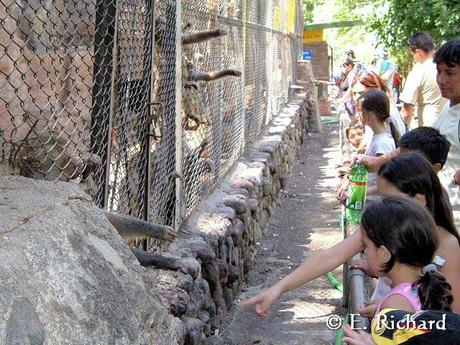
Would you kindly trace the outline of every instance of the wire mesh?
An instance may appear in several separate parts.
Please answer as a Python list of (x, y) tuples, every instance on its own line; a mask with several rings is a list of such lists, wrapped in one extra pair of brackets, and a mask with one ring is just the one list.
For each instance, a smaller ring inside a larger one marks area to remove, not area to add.
[[(92, 127), (96, 126), (96, 121), (91, 120), (91, 113), (97, 111), (92, 102), (92, 87), (95, 80), (93, 76), (93, 60), (98, 51), (93, 44), (95, 33), (95, 18), (99, 9), (92, 1), (73, 1), (55, 3), (51, 1), (20, 1), (2, 0), (0, 7), (0, 163), (9, 163), (9, 167), (15, 173), (35, 178), (67, 181), (88, 176), (88, 171), (100, 162), (93, 154), (102, 150), (92, 142)], [(97, 143), (102, 146), (108, 143)]]
[[(185, 1), (183, 12), (183, 26), (187, 28), (187, 33), (220, 30), (224, 34), (198, 43), (185, 45), (183, 49), (183, 58), (186, 62), (188, 73), (184, 81), (183, 98), (183, 108), (185, 123), (183, 141), (183, 166), (184, 214), (188, 215), (206, 194), (213, 188), (220, 177), (226, 172), (239, 156), (244, 145), (244, 110), (242, 69), (244, 65), (243, 58), (243, 23), (233, 18), (241, 16), (241, 4), (237, 1), (225, 3), (218, 1), (210, 1), (203, 3)], [(192, 75), (197, 72), (214, 74), (227, 73), (225, 77), (210, 81), (193, 81)], [(194, 117), (199, 119), (191, 121), (199, 126), (190, 126), (190, 122)], [(226, 14), (231, 17), (225, 17), (221, 14)]]
[[(223, 63), (222, 36), (199, 43), (183, 45), (182, 61), (183, 69), (183, 100), (182, 104), (183, 118), (183, 160), (182, 164), (184, 201), (183, 210), (185, 218), (197, 206), (201, 199), (210, 188), (214, 180), (214, 173), (218, 172), (219, 168), (216, 164), (220, 155), (220, 147), (213, 138), (219, 138), (219, 123), (222, 117), (222, 103), (223, 90), (222, 79), (210, 82), (200, 81), (192, 81), (190, 75), (194, 72), (208, 72), (220, 70)], [(194, 32), (215, 30), (220, 28), (219, 24), (215, 22), (215, 16), (219, 10), (219, 5), (217, 1), (213, 2), (188, 1), (183, 3), (183, 25), (185, 35)]]
[(176, 140), (175, 133), (176, 123), (175, 115), (176, 95), (176, 51), (176, 1), (155, 0), (155, 31), (154, 62), (153, 71), (154, 75), (153, 100), (156, 104), (149, 143), (150, 166), (149, 189), (149, 220), (153, 223), (175, 226), (176, 184)]
[[(0, 0), (0, 173), (7, 166), (8, 172), (41, 179), (81, 182), (100, 207), (160, 224), (175, 225), (189, 215), (239, 157), (249, 142), (255, 139), (286, 102), (298, 43), (287, 33), (289, 5), (293, 0), (183, 0), (179, 9), (175, 0), (69, 0), (62, 2), (50, 0)], [(195, 43), (177, 43), (178, 27), (184, 35), (211, 30), (215, 35)], [(181, 109), (181, 122), (177, 120), (176, 109)], [(182, 188), (179, 198), (176, 189), (179, 184)], [(180, 26), (178, 22), (178, 12), (182, 12)], [(178, 76), (183, 85), (176, 85)]]
[[(248, 139), (254, 139), (261, 131), (265, 124), (267, 95), (263, 93), (267, 87), (266, 81), (267, 65), (265, 58), (266, 40), (267, 42), (266, 32), (262, 31), (260, 25), (264, 25), (266, 20), (266, 4), (260, 4), (256, 2), (247, 3), (247, 13), (246, 17), (248, 22), (246, 33), (245, 60), (245, 101), (246, 123), (246, 135)], [(257, 24), (260, 24), (258, 28)]]
[(152, 61), (152, 7), (150, 1), (134, 0), (118, 0), (118, 10), (116, 52), (117, 56), (116, 73), (113, 82), (114, 106), (111, 133), (111, 143), (109, 169), (109, 183), (108, 208), (119, 213), (131, 215), (137, 218), (144, 218), (146, 211), (147, 153), (147, 140), (150, 110), (150, 73)]

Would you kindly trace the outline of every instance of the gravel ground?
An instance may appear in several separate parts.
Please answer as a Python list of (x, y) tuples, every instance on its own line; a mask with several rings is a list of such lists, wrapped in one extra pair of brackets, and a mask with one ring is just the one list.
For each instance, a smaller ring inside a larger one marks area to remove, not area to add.
[[(322, 248), (326, 248), (342, 239), (339, 223), (340, 209), (333, 192), (336, 182), (336, 166), (340, 163), (338, 123), (323, 124), (323, 134), (310, 134), (308, 139), (298, 151), (298, 159), (288, 180), (287, 186), (281, 193), (277, 209), (270, 227), (264, 230), (264, 236), (257, 248), (256, 267), (249, 275), (247, 283), (239, 297), (240, 301), (252, 296), (271, 285), (296, 267), (304, 260)], [(345, 315), (345, 311), (342, 307), (342, 293), (334, 289), (325, 276), (324, 276), (282, 296), (280, 300), (271, 307), (272, 315), (265, 319), (261, 319), (251, 310), (245, 310), (235, 307), (229, 313), (221, 333), (226, 345), (248, 345), (252, 344), (269, 345), (303, 345), (330, 344), (334, 343), (336, 332), (327, 328), (326, 323), (327, 317), (333, 314)], [(342, 281), (341, 268), (334, 271), (337, 278)]]

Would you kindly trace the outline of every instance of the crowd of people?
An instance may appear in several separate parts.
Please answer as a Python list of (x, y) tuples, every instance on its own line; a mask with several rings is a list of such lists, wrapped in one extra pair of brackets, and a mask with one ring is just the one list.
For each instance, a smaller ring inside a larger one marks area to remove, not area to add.
[[(253, 306), (258, 315), (265, 317), (270, 314), (268, 307), (284, 293), (300, 286), (346, 263), (357, 253), (364, 252), (364, 259), (351, 264), (375, 278), (375, 289), (369, 303), (361, 309), (361, 314), (372, 318), (372, 333), (357, 331), (350, 327), (344, 327), (344, 342), (351, 344), (460, 344), (460, 237), (458, 231), (460, 221), (460, 39), (449, 40), (437, 50), (430, 34), (417, 31), (407, 43), (415, 63), (400, 93), (401, 79), (385, 48), (368, 67), (357, 60), (352, 50), (346, 51), (342, 75), (337, 81), (343, 93), (340, 101), (343, 108), (341, 120), (347, 127), (347, 137), (356, 152), (355, 162), (366, 164), (369, 170), (368, 194), (359, 229), (340, 242), (303, 262), (298, 268), (271, 287), (241, 304)], [(417, 325), (430, 320), (448, 320), (450, 327), (423, 329), (413, 326), (400, 329), (388, 327), (382, 331), (380, 320), (389, 316), (401, 319), (409, 314)], [(348, 180), (345, 176), (336, 192), (340, 202), (346, 203), (349, 186)]]

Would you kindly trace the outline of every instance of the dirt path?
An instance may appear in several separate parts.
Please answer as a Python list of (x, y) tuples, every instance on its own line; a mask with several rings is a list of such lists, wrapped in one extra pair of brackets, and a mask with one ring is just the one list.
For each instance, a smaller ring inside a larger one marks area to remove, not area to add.
[[(312, 255), (318, 250), (340, 241), (342, 235), (339, 225), (340, 209), (333, 193), (336, 180), (336, 169), (340, 156), (338, 148), (339, 135), (337, 123), (323, 125), (323, 135), (312, 134), (299, 150), (298, 159), (288, 180), (286, 188), (281, 192), (279, 205), (273, 219), (272, 225), (267, 229), (261, 242), (258, 246), (255, 269), (249, 274), (248, 283), (239, 299), (245, 299), (254, 295), (262, 289), (271, 285), (296, 267), (306, 258)], [(285, 295), (271, 308), (272, 314), (268, 319), (261, 319), (251, 310), (233, 309), (222, 331), (222, 335), (227, 345), (300, 345), (333, 344), (336, 332), (328, 329), (325, 320), (331, 314), (345, 314), (341, 304), (342, 293), (334, 289), (325, 276)], [(342, 281), (341, 270), (335, 270), (335, 275)]]

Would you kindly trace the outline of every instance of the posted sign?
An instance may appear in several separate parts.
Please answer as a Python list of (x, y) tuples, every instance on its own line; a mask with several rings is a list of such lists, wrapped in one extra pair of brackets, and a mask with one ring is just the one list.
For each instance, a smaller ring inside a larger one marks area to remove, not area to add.
[(303, 42), (305, 43), (309, 43), (320, 42), (324, 41), (323, 29), (318, 29), (316, 30), (304, 30), (303, 35)]
[(311, 62), (313, 55), (312, 49), (304, 49), (302, 53), (302, 60), (310, 60)]

